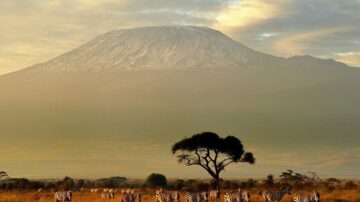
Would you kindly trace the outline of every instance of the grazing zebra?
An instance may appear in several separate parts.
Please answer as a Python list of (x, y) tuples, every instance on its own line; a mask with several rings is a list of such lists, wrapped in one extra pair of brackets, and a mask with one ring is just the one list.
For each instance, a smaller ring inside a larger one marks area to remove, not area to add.
[(69, 191), (59, 191), (55, 192), (55, 202), (71, 202), (72, 200), (72, 193), (69, 189)]
[(120, 195), (120, 202), (131, 202), (132, 200), (130, 194), (124, 193), (126, 192), (121, 192)]
[(124, 188), (125, 189), (121, 189), (120, 192), (123, 193), (127, 193), (127, 194), (131, 193), (135, 193), (136, 191), (136, 189)]
[(194, 193), (187, 192), (185, 195), (186, 202), (195, 202), (208, 201), (208, 192)]
[(239, 189), (238, 191), (234, 192), (227, 192), (224, 196), (224, 202), (241, 202), (245, 201), (250, 202), (250, 193), (246, 191), (242, 191)]
[(176, 191), (174, 192), (162, 192), (162, 189), (161, 191), (157, 190), (156, 191), (156, 201), (159, 202), (180, 202), (180, 193)]
[(209, 193), (209, 199), (213, 201), (215, 201), (218, 197), (218, 192), (219, 194), (218, 190), (210, 190)]
[(101, 194), (101, 198), (104, 199), (114, 199), (115, 197), (115, 193), (111, 190), (107, 191), (103, 191)]
[(320, 192), (313, 190), (314, 191), (310, 194), (304, 195), (298, 194), (300, 193), (295, 194), (294, 199), (293, 201), (296, 202), (320, 202)]
[(142, 195), (139, 193), (120, 193), (120, 202), (135, 202), (136, 200), (136, 198), (140, 199), (137, 201), (141, 202)]
[(93, 188), (89, 190), (91, 191), (89, 192), (93, 193), (97, 193), (98, 191), (98, 189)]
[(291, 187), (289, 186), (287, 186), (283, 188), (278, 192), (272, 192), (264, 191), (262, 194), (263, 197), (266, 202), (269, 201), (274, 201), (279, 202), (283, 198), (285, 194), (291, 195)]

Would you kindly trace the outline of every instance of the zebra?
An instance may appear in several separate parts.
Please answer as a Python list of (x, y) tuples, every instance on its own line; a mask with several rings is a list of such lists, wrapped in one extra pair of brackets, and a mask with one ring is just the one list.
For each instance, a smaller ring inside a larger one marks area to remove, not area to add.
[(186, 202), (195, 202), (208, 201), (208, 192), (194, 193), (187, 192), (185, 195)]
[(246, 191), (241, 191), (239, 188), (238, 191), (234, 192), (227, 192), (224, 196), (224, 202), (241, 202), (245, 201), (250, 202), (250, 193)]
[(67, 191), (56, 191), (54, 197), (55, 195), (55, 202), (71, 202), (72, 200), (72, 194), (71, 190)]
[(122, 193), (126, 193), (128, 194), (131, 193), (135, 193), (136, 191), (136, 189), (124, 188), (122, 189), (120, 189), (121, 194)]
[(104, 199), (114, 199), (115, 197), (115, 193), (111, 190), (107, 191), (103, 191), (101, 194), (101, 198)]
[(266, 202), (269, 201), (274, 201), (279, 202), (283, 198), (285, 194), (291, 195), (291, 187), (289, 186), (287, 186), (283, 188), (278, 192), (270, 192), (266, 191), (262, 192), (262, 195), (264, 199)]
[(298, 194), (300, 193), (295, 194), (294, 199), (293, 201), (296, 202), (320, 202), (320, 192), (313, 190), (314, 191), (310, 194), (304, 195)]
[(95, 188), (91, 188), (90, 191), (92, 193), (97, 193), (98, 191), (99, 190)]
[(139, 193), (120, 193), (120, 202), (135, 202), (136, 200), (136, 198), (140, 199), (137, 201), (141, 202), (142, 195)]
[(218, 190), (210, 190), (209, 193), (209, 199), (212, 201), (216, 201), (218, 197), (219, 193)]
[(156, 190), (156, 201), (159, 202), (180, 202), (180, 193), (178, 191), (170, 192), (164, 192), (161, 190), (162, 191)]

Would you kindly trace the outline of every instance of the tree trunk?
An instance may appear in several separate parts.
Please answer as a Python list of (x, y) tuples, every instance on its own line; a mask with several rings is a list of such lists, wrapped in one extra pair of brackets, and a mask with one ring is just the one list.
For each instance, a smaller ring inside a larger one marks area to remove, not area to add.
[(220, 194), (221, 196), (220, 191), (220, 177), (218, 176), (216, 177), (217, 189), (217, 200), (215, 201), (220, 202)]

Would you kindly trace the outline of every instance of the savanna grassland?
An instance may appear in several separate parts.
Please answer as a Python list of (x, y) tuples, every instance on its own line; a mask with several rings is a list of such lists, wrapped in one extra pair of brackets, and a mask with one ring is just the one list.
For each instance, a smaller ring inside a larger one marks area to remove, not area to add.
[[(54, 193), (47, 191), (40, 192), (34, 191), (10, 191), (6, 192), (0, 192), (0, 201), (3, 202), (54, 202)], [(322, 189), (320, 190), (321, 194), (321, 201), (332, 202), (349, 201), (360, 202), (360, 189), (358, 188), (356, 189), (344, 190), (336, 189), (331, 191)], [(82, 192), (74, 192), (73, 197), (73, 202), (102, 202), (107, 201), (112, 202), (119, 201), (119, 195), (115, 195), (115, 199), (107, 200), (101, 199), (100, 193), (90, 193), (90, 191), (86, 191)], [(142, 202), (155, 202), (154, 190), (142, 190), (143, 195)], [(259, 194), (260, 189), (251, 189), (251, 201), (264, 201)], [(286, 195), (282, 201), (292, 201), (295, 193), (306, 193), (306, 191), (300, 190), (293, 190), (291, 196)], [(182, 192), (181, 202), (185, 202), (184, 195), (185, 192)], [(230, 190), (223, 190), (222, 193), (229, 191)], [(221, 202), (223, 202), (223, 195), (221, 198)]]

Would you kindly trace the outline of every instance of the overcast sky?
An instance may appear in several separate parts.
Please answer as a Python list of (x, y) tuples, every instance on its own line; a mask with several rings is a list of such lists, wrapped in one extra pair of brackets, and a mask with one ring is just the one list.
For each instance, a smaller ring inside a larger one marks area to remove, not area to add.
[(332, 58), (354, 66), (360, 66), (360, 0), (226, 0), (106, 0), (96, 1), (90, 0), (0, 0), (0, 74), (13, 71), (46, 61), (56, 56), (76, 47), (100, 34), (116, 29), (156, 25), (198, 25), (211, 27), (219, 30), (234, 38), (240, 42), (254, 49), (275, 55), (287, 57), (294, 55), (302, 55), (307, 54), (324, 58)]

